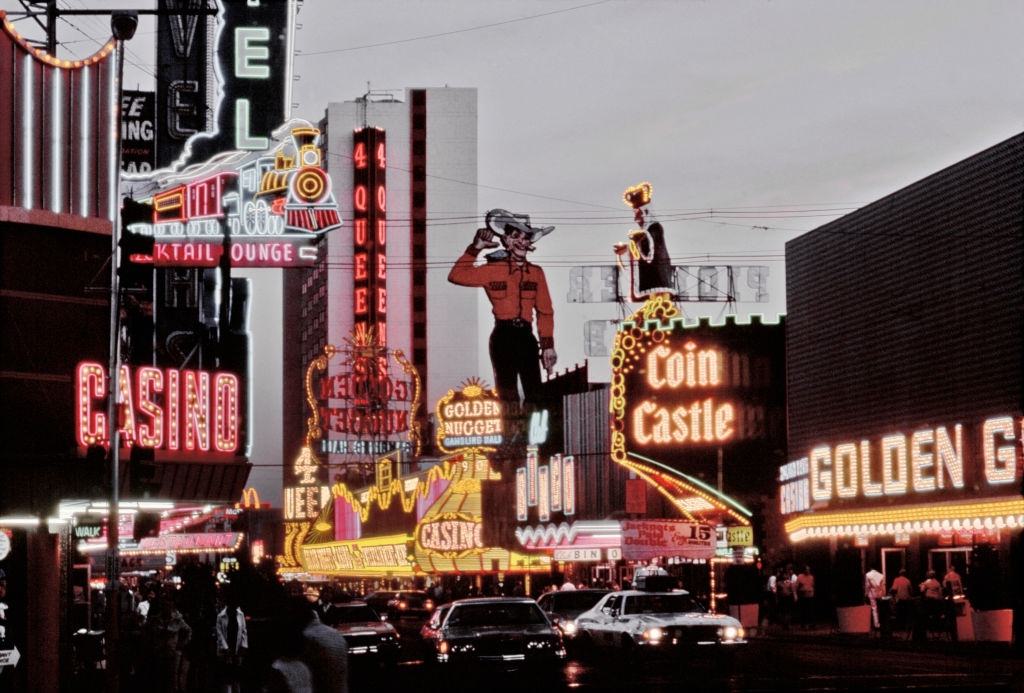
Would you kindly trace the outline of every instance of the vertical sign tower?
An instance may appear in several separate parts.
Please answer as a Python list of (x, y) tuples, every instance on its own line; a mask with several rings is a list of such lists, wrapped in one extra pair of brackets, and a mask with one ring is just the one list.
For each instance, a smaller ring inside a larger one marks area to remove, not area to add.
[(357, 333), (374, 330), (378, 344), (383, 347), (387, 344), (386, 248), (387, 232), (386, 214), (387, 200), (386, 175), (386, 139), (384, 130), (367, 127), (354, 132), (353, 141), (353, 240), (354, 244), (353, 267), (354, 328)]

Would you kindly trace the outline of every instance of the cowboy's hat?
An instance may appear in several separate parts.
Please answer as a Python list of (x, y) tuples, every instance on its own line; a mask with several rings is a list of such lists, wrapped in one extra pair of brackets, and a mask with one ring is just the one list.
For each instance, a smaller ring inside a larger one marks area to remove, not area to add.
[(554, 230), (555, 226), (537, 227), (531, 226), (529, 215), (515, 214), (503, 209), (493, 209), (488, 211), (485, 217), (485, 224), (495, 235), (502, 236), (509, 231), (517, 230), (527, 235), (531, 243), (535, 243), (541, 238)]

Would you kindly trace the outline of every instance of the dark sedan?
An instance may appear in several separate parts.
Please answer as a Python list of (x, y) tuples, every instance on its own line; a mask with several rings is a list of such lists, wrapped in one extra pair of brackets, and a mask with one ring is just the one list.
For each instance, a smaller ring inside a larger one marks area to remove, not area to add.
[(367, 604), (360, 602), (350, 602), (341, 604), (333, 604), (325, 611), (323, 622), (339, 631), (345, 638), (350, 659), (354, 661), (372, 661), (382, 664), (390, 664), (397, 661), (400, 649), (400, 637), (394, 626), (382, 620), (378, 614)]
[(561, 635), (533, 600), (525, 598), (501, 598), (495, 597), (458, 600), (450, 604), (439, 626), (429, 634), (433, 647), (432, 661), (444, 668), (481, 669), (505, 671), (524, 670), (545, 670), (554, 676), (566, 655)]
[(560, 629), (568, 644), (574, 638), (578, 631), (576, 619), (579, 615), (596, 605), (611, 590), (603, 589), (578, 589), (574, 590), (549, 592), (542, 595), (537, 599), (538, 604), (548, 617)]
[(433, 599), (424, 591), (407, 590), (403, 591), (379, 591), (372, 593), (366, 597), (365, 601), (381, 615), (386, 615), (389, 622), (405, 635), (415, 635), (429, 618), (435, 607)]

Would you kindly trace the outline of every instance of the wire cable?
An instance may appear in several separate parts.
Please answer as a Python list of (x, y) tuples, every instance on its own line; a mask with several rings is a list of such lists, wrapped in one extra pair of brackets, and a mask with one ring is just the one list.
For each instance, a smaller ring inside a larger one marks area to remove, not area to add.
[(610, 2), (612, 0), (599, 0), (586, 4), (555, 10), (534, 15), (442, 32), (371, 44), (306, 52), (296, 52), (296, 58), (338, 53), (408, 43), (493, 28), (510, 24), (528, 21), (559, 14), (571, 12), (592, 7)]

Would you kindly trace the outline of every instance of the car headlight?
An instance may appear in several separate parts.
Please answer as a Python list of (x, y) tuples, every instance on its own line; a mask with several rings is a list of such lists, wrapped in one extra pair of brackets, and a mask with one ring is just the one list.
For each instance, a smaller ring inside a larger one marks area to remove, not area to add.
[(532, 640), (528, 641), (526, 645), (527, 649), (547, 649), (552, 647), (553, 643), (548, 640)]
[(450, 647), (453, 654), (458, 653), (470, 653), (475, 651), (475, 646), (471, 643), (465, 643), (461, 644), (454, 644)]
[(560, 621), (558, 624), (563, 633), (567, 635), (574, 635), (578, 632), (578, 627), (575, 621), (571, 620)]
[(742, 627), (732, 626), (726, 626), (718, 630), (719, 634), (723, 641), (732, 641), (744, 639), (745, 631)]
[(657, 627), (651, 627), (653, 628), (646, 629), (643, 633), (643, 638), (651, 642), (657, 642), (661, 640), (663, 636), (663, 632), (661, 628)]

